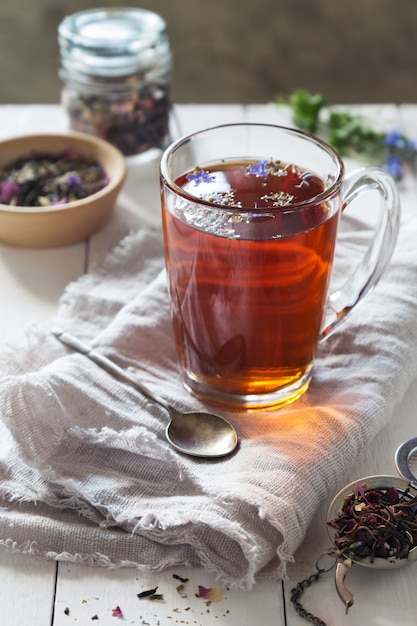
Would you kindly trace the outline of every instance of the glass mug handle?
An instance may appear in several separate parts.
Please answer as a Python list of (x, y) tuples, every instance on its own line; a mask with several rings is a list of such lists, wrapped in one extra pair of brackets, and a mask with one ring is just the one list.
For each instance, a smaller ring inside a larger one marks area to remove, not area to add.
[(327, 302), (327, 315), (325, 326), (320, 333), (320, 340), (327, 338), (339, 325), (350, 311), (359, 304), (367, 293), (376, 285), (392, 256), (399, 230), (401, 209), (399, 195), (395, 181), (387, 172), (377, 167), (365, 167), (353, 171), (345, 176), (342, 191), (342, 212), (360, 195), (371, 190), (377, 190), (381, 198), (379, 216), (375, 229), (373, 238), (364, 256), (359, 263), (340, 288), (329, 294)]

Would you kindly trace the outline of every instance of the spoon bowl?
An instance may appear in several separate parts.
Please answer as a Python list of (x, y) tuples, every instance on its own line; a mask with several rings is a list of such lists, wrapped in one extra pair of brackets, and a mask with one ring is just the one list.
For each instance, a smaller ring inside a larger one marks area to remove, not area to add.
[(108, 358), (99, 353), (92, 347), (73, 335), (61, 329), (52, 329), (52, 334), (64, 344), (87, 357), (103, 369), (117, 378), (129, 384), (139, 391), (148, 398), (160, 405), (168, 412), (170, 419), (165, 431), (166, 437), (170, 444), (181, 453), (196, 457), (212, 458), (221, 457), (231, 454), (237, 446), (238, 440), (237, 434), (232, 424), (223, 417), (211, 413), (199, 412), (181, 412), (170, 405), (163, 399), (156, 394), (152, 392), (135, 377)]
[(198, 412), (182, 413), (171, 407), (169, 410), (171, 419), (166, 428), (166, 436), (169, 442), (179, 451), (192, 456), (207, 457), (220, 457), (229, 454), (234, 451), (237, 445), (237, 437), (236, 432), (233, 427), (225, 418), (209, 413)]

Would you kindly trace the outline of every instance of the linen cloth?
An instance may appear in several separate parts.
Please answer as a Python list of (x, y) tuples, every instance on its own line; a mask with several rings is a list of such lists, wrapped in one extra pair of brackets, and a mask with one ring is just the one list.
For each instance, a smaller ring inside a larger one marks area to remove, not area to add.
[[(49, 331), (49, 325), (28, 327), (21, 345), (2, 346), (0, 362), (0, 477), (0, 545), (39, 557), (114, 567), (129, 566), (156, 571), (170, 566), (201, 565), (217, 575), (219, 580), (232, 586), (250, 588), (260, 576), (285, 577), (286, 566), (301, 543), (318, 505), (344, 484), (346, 471), (392, 415), (393, 409), (417, 374), (417, 311), (416, 250), (417, 221), (412, 215), (403, 225), (391, 265), (372, 294), (335, 334), (320, 346), (309, 393), (295, 403), (278, 411), (229, 413), (241, 439), (238, 451), (227, 458), (209, 461), (180, 455), (165, 441), (166, 412), (82, 356), (63, 346)], [(52, 325), (59, 326), (89, 342), (180, 409), (197, 409), (203, 406), (182, 388), (176, 364), (160, 232), (144, 230), (128, 235), (99, 266), (66, 287)], [(359, 236), (342, 235), (338, 253), (345, 264), (368, 235), (366, 230)]]

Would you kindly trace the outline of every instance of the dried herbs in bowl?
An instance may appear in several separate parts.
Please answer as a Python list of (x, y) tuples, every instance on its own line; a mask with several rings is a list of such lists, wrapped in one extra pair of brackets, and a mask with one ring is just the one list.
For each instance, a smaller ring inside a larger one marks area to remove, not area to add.
[(66, 133), (22, 136), (0, 142), (0, 241), (8, 244), (30, 247), (47, 247), (71, 244), (84, 239), (98, 230), (109, 218), (126, 175), (125, 159), (119, 150), (104, 140), (80, 133)]
[(89, 196), (104, 188), (109, 183), (109, 178), (102, 165), (96, 160), (79, 156), (68, 149), (59, 154), (35, 153), (21, 157), (12, 162), (5, 165), (0, 171), (0, 202), (11, 206), (44, 207), (76, 201)]

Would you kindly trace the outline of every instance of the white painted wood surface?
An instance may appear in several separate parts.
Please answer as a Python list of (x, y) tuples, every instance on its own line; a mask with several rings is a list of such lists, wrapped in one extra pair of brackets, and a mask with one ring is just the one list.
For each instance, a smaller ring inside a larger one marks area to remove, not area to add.
[[(61, 626), (96, 623), (102, 626), (120, 624), (152, 625), (183, 624), (234, 626), (300, 626), (307, 623), (296, 614), (289, 598), (292, 586), (314, 571), (316, 559), (329, 545), (325, 521), (327, 502), (320, 507), (306, 539), (296, 554), (294, 564), (289, 567), (289, 580), (284, 582), (269, 580), (261, 582), (250, 592), (222, 589), (222, 599), (209, 605), (196, 595), (199, 585), (218, 588), (213, 576), (200, 569), (187, 571), (182, 568), (149, 577), (133, 569), (112, 570), (62, 563), (44, 562), (2, 550), (0, 554), (0, 588), (1, 624), (16, 626)], [(16, 341), (25, 325), (34, 322), (47, 323), (54, 312), (59, 298), (68, 282), (75, 280), (93, 263), (98, 262), (129, 230), (148, 224), (159, 225), (158, 162), (139, 165), (129, 164), (128, 178), (119, 203), (109, 224), (88, 242), (62, 248), (46, 250), (26, 250), (0, 245), (0, 281), (2, 292), (0, 303), (0, 341)], [(395, 572), (381, 573), (354, 566), (347, 582), (355, 597), (355, 603), (347, 616), (335, 591), (332, 572), (306, 591), (303, 600), (308, 610), (319, 616), (330, 626), (365, 624), (369, 626), (412, 626), (417, 623), (417, 564)], [(396, 448), (406, 438), (417, 436), (417, 380), (397, 408), (389, 425), (380, 432), (367, 452), (346, 475), (346, 482), (371, 474), (396, 474), (393, 457)], [(189, 132), (208, 125), (242, 120), (289, 123), (289, 115), (273, 106), (210, 106), (184, 105), (177, 108), (181, 132)], [(37, 106), (0, 106), (0, 138), (21, 133), (61, 130), (66, 126), (59, 106)], [(375, 118), (388, 119), (395, 125), (402, 119), (417, 137), (417, 106), (375, 107)], [(417, 210), (417, 189), (415, 180), (410, 176), (400, 187), (407, 210)], [(164, 601), (138, 600), (137, 593), (158, 585)], [(172, 574), (185, 575), (189, 580), (179, 594), (177, 588), (180, 583)], [(124, 617), (120, 620), (111, 613), (119, 605)]]

